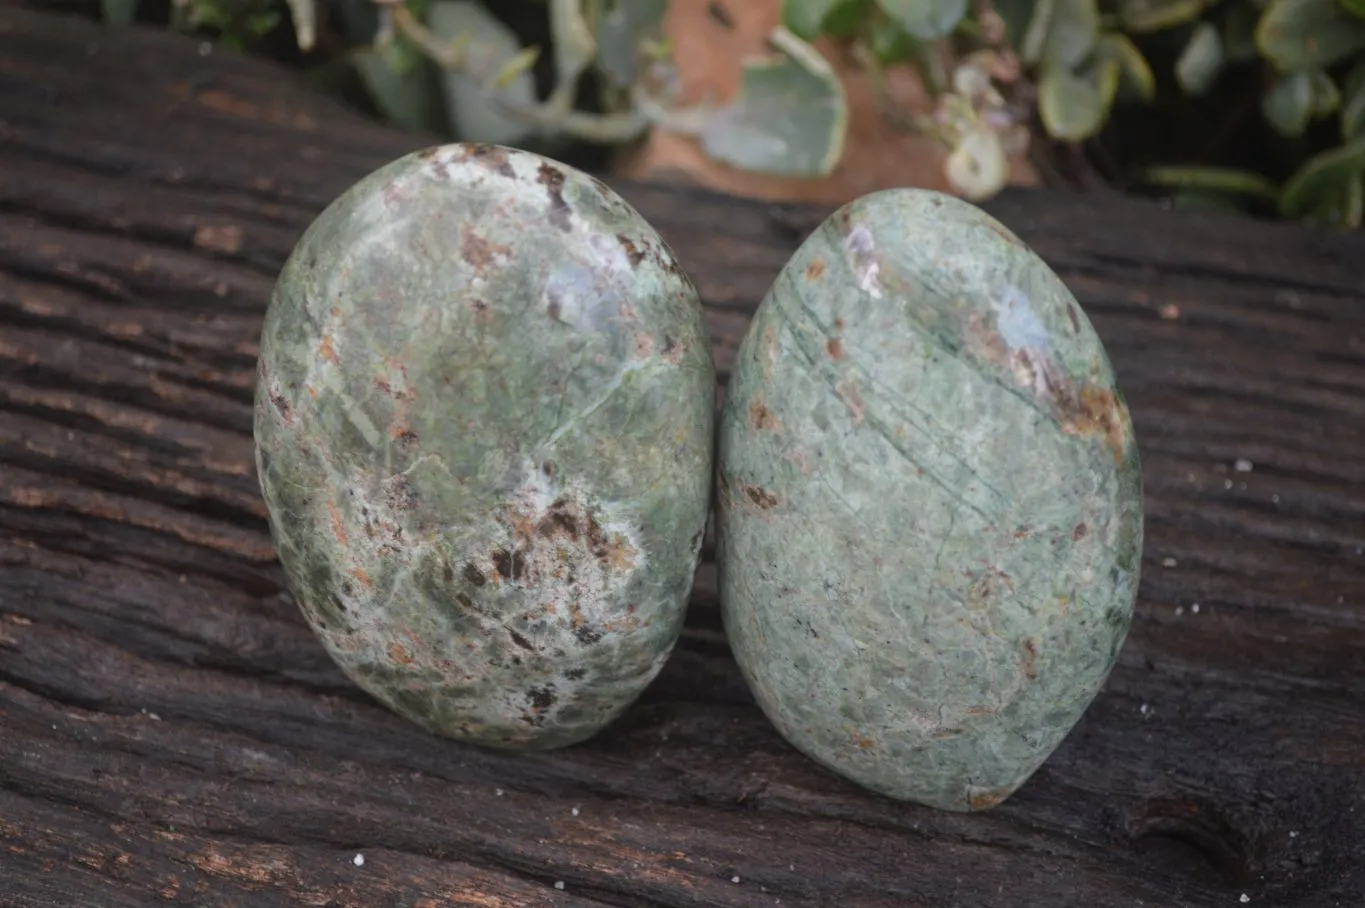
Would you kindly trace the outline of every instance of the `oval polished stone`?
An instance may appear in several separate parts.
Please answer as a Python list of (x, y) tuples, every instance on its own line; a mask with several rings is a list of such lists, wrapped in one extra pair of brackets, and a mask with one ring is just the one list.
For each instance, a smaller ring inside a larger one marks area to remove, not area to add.
[(705, 525), (713, 455), (714, 373), (696, 291), (656, 232), (611, 189), (582, 173), (537, 155), (495, 146), (455, 144), (408, 155), (364, 178), (323, 212), (302, 237), (280, 276), (262, 331), (255, 416), (258, 470), (280, 558), (303, 613), (333, 659), (363, 690), (432, 732), (481, 744), (509, 748), (551, 748), (583, 741), (621, 713), (660, 670), (680, 631)]
[(836, 211), (796, 252), (763, 300), (738, 353), (720, 422), (717, 527), (719, 581), (725, 628), (744, 676), (762, 709), (791, 744), (826, 767), (876, 792), (949, 810), (985, 809), (1007, 798), (1041, 765), (1081, 716), (1110, 673), (1129, 627), (1138, 583), (1143, 527), (1139, 459), (1132, 426), (1100, 340), (1064, 283), (1012, 233), (973, 205), (934, 191), (903, 189), (870, 194)]

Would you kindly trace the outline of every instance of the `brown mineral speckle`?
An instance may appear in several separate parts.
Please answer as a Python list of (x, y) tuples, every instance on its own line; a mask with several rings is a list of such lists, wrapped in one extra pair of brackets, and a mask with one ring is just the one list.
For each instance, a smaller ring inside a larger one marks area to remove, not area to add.
[(1064, 430), (1070, 434), (1102, 438), (1110, 446), (1115, 464), (1122, 464), (1128, 441), (1124, 406), (1113, 391), (1091, 387), (1084, 387), (1077, 393), (1067, 393), (1072, 389), (1064, 388), (1055, 401), (1055, 409), (1058, 420)]
[(1080, 324), (1077, 309), (1074, 303), (1067, 304), (1067, 313), (1073, 333), (1079, 333), (1080, 329)]
[(646, 254), (638, 248), (635, 243), (623, 234), (617, 234), (616, 238), (624, 251), (632, 267), (637, 267), (644, 258)]
[(335, 503), (329, 501), (327, 505), (329, 512), (334, 536), (343, 547), (348, 546), (348, 538), (343, 519), (341, 514)]
[(538, 181), (546, 187), (550, 202), (549, 221), (559, 230), (566, 232), (571, 231), (570, 209), (563, 195), (565, 176), (564, 172), (552, 164), (547, 162), (541, 164), (538, 169)]
[(768, 510), (774, 507), (779, 503), (779, 499), (774, 495), (759, 487), (745, 484), (740, 486), (748, 499), (757, 507), (762, 510)]
[(334, 347), (331, 334), (324, 334), (319, 347), (319, 356), (324, 359), (333, 362), (340, 362)]
[(484, 575), (474, 563), (466, 563), (462, 572), (464, 578), (473, 585), (477, 587), (481, 587), (485, 585), (486, 579)]
[(636, 336), (634, 348), (637, 359), (644, 359), (649, 357), (653, 353), (654, 343), (653, 339), (647, 334), (642, 333)]
[(998, 789), (974, 792), (969, 796), (969, 806), (974, 810), (984, 810), (996, 806), (1001, 803), (1010, 795), (1011, 791), (1007, 789)]
[(388, 653), (390, 657), (394, 662), (405, 665), (411, 664), (414, 660), (412, 654), (401, 644), (396, 642), (391, 644), (388, 649)]
[(511, 251), (506, 245), (489, 242), (472, 229), (467, 228), (463, 234), (461, 246), (461, 254), (463, 259), (479, 273), (493, 261), (495, 256), (508, 257)]
[(407, 476), (399, 474), (392, 477), (388, 485), (386, 500), (389, 507), (396, 511), (407, 511), (415, 509), (419, 503), (415, 489)]
[(1027, 638), (1024, 642), (1024, 646), (1025, 654), (1021, 662), (1021, 669), (1025, 677), (1030, 680), (1037, 680), (1037, 674), (1036, 662), (1037, 658), (1036, 645), (1033, 638)]
[(844, 355), (843, 347), (841, 339), (837, 337), (833, 337), (828, 339), (825, 346), (827, 354), (833, 359), (837, 361), (843, 359)]
[(811, 261), (807, 268), (805, 273), (808, 280), (815, 281), (820, 279), (823, 275), (825, 271), (825, 265), (823, 260), (817, 258)]
[(1084, 522), (1077, 524), (1073, 531), (1072, 537), (1074, 541), (1079, 541), (1087, 535), (1088, 531), (1087, 525)]
[(766, 406), (761, 396), (757, 396), (750, 404), (749, 409), (750, 424), (754, 431), (777, 431), (780, 427), (780, 422), (777, 418)]
[(508, 158), (507, 150), (499, 146), (480, 143), (476, 143), (468, 146), (468, 158), (508, 178), (514, 178), (516, 174)]
[(675, 365), (680, 363), (684, 354), (688, 349), (686, 344), (670, 335), (665, 335), (662, 356), (665, 361)]

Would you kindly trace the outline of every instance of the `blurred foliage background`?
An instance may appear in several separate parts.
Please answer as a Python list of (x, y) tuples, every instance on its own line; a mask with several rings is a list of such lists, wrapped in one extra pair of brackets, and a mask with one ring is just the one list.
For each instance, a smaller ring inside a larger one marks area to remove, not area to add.
[(982, 201), (1008, 185), (1057, 184), (1163, 196), (1174, 204), (1294, 219), (1334, 229), (1359, 229), (1365, 214), (1365, 0), (101, 0), (100, 13), (112, 28), (137, 22), (196, 34), (222, 51), (263, 55), (299, 68), (318, 84), (392, 124), (449, 138), (510, 144), (551, 154), (578, 166), (647, 178), (674, 172), (718, 189), (773, 198), (838, 202), (886, 185), (925, 185)]

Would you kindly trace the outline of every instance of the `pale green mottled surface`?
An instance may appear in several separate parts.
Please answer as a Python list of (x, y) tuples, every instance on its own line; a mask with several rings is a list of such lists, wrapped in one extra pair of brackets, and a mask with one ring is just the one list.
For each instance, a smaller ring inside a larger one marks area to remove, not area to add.
[(282, 563), (309, 623), (343, 670), (373, 696), (433, 732), (492, 746), (549, 748), (584, 740), (622, 712), (661, 668), (680, 630), (700, 548), (711, 477), (714, 375), (696, 293), (657, 234), (612, 190), (581, 173), (538, 156), (494, 146), (452, 145), (407, 156), (365, 178), (325, 211), (303, 237), (281, 275), (263, 330), (256, 410), (258, 469)]
[(1132, 427), (1101, 344), (1070, 292), (1045, 264), (1002, 226), (968, 203), (926, 190), (894, 190), (869, 195), (838, 211), (796, 252), (763, 302), (739, 353), (719, 427), (718, 556), (725, 626), (738, 662), (761, 707), (789, 741), (812, 758), (874, 791), (954, 811), (999, 804), (1033, 773), (1073, 726), (1109, 674), (1130, 624), (1138, 581), (1142, 531), (1140, 468)]

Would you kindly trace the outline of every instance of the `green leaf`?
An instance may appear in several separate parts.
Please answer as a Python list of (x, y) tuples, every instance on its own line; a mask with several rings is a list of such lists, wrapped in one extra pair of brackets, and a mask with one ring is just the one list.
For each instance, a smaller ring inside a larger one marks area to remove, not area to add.
[(781, 27), (772, 35), (772, 42), (784, 53), (778, 57), (745, 61), (739, 93), (731, 104), (712, 115), (699, 131), (702, 147), (715, 159), (743, 169), (786, 176), (816, 177), (828, 175), (841, 159), (847, 126), (847, 106), (841, 82), (817, 50)]
[[(466, 58), (466, 70), (442, 72), (442, 84), (450, 125), (460, 140), (513, 145), (531, 135), (535, 128), (503, 109), (494, 97), (491, 81), (522, 49), (515, 33), (474, 0), (437, 0), (428, 11), (427, 25), (437, 36), (449, 40), (463, 39)], [(506, 87), (497, 90), (496, 97), (508, 103), (529, 107), (536, 103), (535, 90), (531, 73), (522, 71)]]
[(1074, 70), (1091, 55), (1099, 39), (1099, 12), (1096, 0), (1057, 0), (1043, 51), (1043, 58), (1055, 65)]
[(400, 37), (376, 46), (360, 48), (352, 53), (351, 60), (369, 97), (386, 120), (412, 131), (442, 132), (444, 128), (441, 106), (440, 84), (435, 67), (415, 48)]
[(1269, 91), (1262, 98), (1261, 107), (1264, 117), (1277, 132), (1288, 138), (1294, 138), (1303, 134), (1314, 113), (1315, 103), (1313, 77), (1310, 72), (1297, 72), (1279, 78)]
[(633, 85), (637, 78), (641, 42), (658, 35), (667, 9), (668, 0), (630, 0), (630, 2), (620, 2), (599, 18), (595, 38), (598, 48), (597, 67), (619, 86)]
[(1343, 141), (1349, 141), (1365, 134), (1365, 59), (1353, 66), (1344, 78), (1342, 92), (1343, 100), (1340, 110), (1341, 133)]
[(1308, 224), (1330, 229), (1355, 229), (1361, 225), (1363, 209), (1365, 209), (1365, 183), (1361, 177), (1355, 177), (1325, 193), (1316, 205), (1302, 215), (1301, 220)]
[(1341, 146), (1318, 154), (1303, 164), (1284, 186), (1280, 198), (1280, 210), (1285, 217), (1298, 218), (1329, 201), (1332, 193), (1341, 192), (1348, 183), (1365, 175), (1365, 139), (1356, 139)]
[(1120, 24), (1127, 32), (1140, 33), (1159, 31), (1192, 21), (1202, 13), (1206, 0), (1120, 0), (1118, 12)]
[(1021, 61), (1028, 66), (1036, 65), (1042, 58), (1057, 7), (1058, 0), (1038, 0), (1032, 17), (1029, 21), (1018, 49)]
[(1341, 6), (1349, 12), (1358, 17), (1365, 18), (1365, 0), (1339, 0)]
[(887, 16), (897, 23), (911, 35), (922, 40), (932, 40), (950, 34), (962, 20), (967, 10), (967, 0), (876, 0), (877, 4)]
[(782, 23), (792, 32), (807, 41), (813, 41), (824, 32), (825, 24), (831, 13), (844, 0), (782, 0)]
[(102, 18), (105, 23), (114, 26), (125, 26), (130, 24), (134, 21), (139, 4), (139, 0), (102, 0)]
[(1274, 204), (1279, 200), (1280, 188), (1275, 183), (1259, 173), (1245, 170), (1230, 168), (1187, 166), (1159, 166), (1148, 169), (1145, 174), (1147, 181), (1155, 185), (1181, 189), (1192, 189), (1253, 198)]
[(1156, 93), (1156, 86), (1154, 74), (1142, 53), (1130, 39), (1118, 32), (1110, 32), (1101, 37), (1097, 50), (1097, 55), (1102, 58), (1112, 59), (1117, 63), (1121, 77), (1120, 82), (1121, 93), (1131, 94), (1145, 102), (1152, 102)]
[(1097, 133), (1104, 124), (1118, 79), (1118, 64), (1112, 60), (1108, 60), (1079, 75), (1059, 66), (1045, 66), (1038, 86), (1040, 116), (1049, 135), (1056, 139), (1066, 141), (1081, 141)]
[(1261, 53), (1283, 72), (1327, 67), (1347, 57), (1365, 46), (1365, 21), (1350, 15), (1341, 8), (1336, 0), (1272, 0), (1259, 19), (1256, 31), (1256, 41)]
[(1314, 108), (1313, 117), (1318, 118), (1328, 116), (1337, 111), (1341, 103), (1341, 93), (1330, 75), (1323, 70), (1313, 72)]
[(872, 5), (872, 0), (839, 0), (823, 20), (822, 29), (824, 34), (839, 37), (851, 36), (865, 20), (866, 16)]
[(1174, 208), (1183, 211), (1226, 214), (1246, 215), (1250, 208), (1243, 199), (1229, 194), (1197, 188), (1182, 188), (1175, 189), (1170, 198)]
[(549, 21), (558, 86), (569, 85), (586, 70), (597, 53), (597, 46), (592, 32), (583, 16), (581, 0), (550, 0)]
[(897, 24), (889, 19), (883, 19), (872, 24), (868, 34), (868, 46), (878, 61), (884, 64), (896, 63), (907, 59), (912, 56), (916, 49), (916, 40)]
[(1212, 22), (1204, 21), (1197, 24), (1175, 65), (1175, 72), (1178, 83), (1187, 94), (1197, 96), (1207, 91), (1215, 81), (1224, 63), (1222, 42), (1217, 28)]

